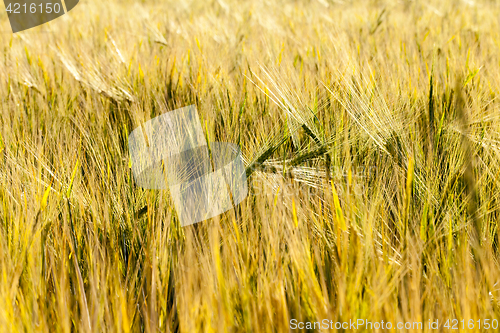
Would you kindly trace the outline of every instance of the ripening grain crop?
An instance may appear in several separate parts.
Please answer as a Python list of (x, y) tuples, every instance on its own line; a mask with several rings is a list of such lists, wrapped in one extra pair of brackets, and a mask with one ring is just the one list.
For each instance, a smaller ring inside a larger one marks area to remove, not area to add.
[[(494, 1), (414, 1), (266, 0), (153, 1), (83, 0), (71, 12), (47, 24), (16, 34), (11, 33), (5, 10), (0, 10), (0, 332), (288, 332), (292, 322), (368, 320), (374, 322), (423, 322), (423, 329), (413, 328), (399, 332), (451, 331), (443, 326), (447, 319), (475, 320), (474, 328), (458, 331), (479, 332), (477, 320), (500, 319), (500, 277), (500, 110), (500, 6)], [(168, 190), (144, 190), (134, 183), (127, 144), (130, 131), (164, 112), (195, 104), (208, 141), (232, 142), (240, 145), (247, 172), (249, 195), (237, 208), (205, 222), (181, 228)], [(428, 320), (441, 322), (439, 330), (430, 330)], [(360, 327), (352, 332), (376, 331)]]

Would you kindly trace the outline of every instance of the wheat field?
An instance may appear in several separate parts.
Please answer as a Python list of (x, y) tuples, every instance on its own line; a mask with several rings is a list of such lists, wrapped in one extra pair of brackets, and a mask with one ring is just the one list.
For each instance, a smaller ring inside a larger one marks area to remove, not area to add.
[[(74, 10), (53, 22), (13, 35), (2, 6), (0, 21), (0, 332), (286, 332), (290, 331), (395, 332), (492, 332), (500, 314), (500, 232), (497, 222), (500, 215), (500, 8), (498, 1), (388, 1), (306, 0), (112, 1), (82, 0)], [(237, 208), (204, 222), (182, 228), (167, 190), (144, 190), (134, 183), (127, 144), (130, 131), (160, 114), (189, 105), (196, 105), (207, 139), (239, 144), (247, 167), (249, 195)], [(392, 329), (371, 327), (305, 327), (326, 319), (334, 323), (360, 320), (392, 323)], [(396, 323), (412, 323), (405, 328), (396, 328)], [(438, 319), (439, 328), (428, 326)]]

